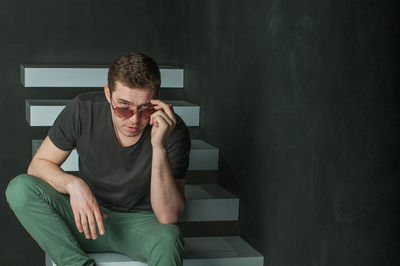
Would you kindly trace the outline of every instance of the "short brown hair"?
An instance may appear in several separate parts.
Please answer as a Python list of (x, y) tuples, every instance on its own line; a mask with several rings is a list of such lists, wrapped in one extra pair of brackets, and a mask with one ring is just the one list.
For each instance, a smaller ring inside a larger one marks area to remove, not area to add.
[(113, 61), (109, 68), (108, 75), (108, 85), (112, 93), (115, 89), (115, 85), (117, 81), (122, 83), (125, 86), (132, 88), (149, 88), (153, 89), (155, 93), (154, 95), (158, 96), (161, 81), (160, 78), (160, 71), (158, 66), (156, 62), (151, 58), (143, 54), (137, 53), (130, 53), (130, 54), (122, 56), (118, 58)]

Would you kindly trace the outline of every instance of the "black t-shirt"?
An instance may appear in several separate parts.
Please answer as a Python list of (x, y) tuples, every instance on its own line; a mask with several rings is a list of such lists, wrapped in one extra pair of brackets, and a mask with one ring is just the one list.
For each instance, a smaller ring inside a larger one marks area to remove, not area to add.
[[(150, 189), (152, 154), (151, 135), (151, 125), (146, 126), (141, 137), (135, 144), (128, 147), (123, 147), (118, 143), (114, 132), (109, 104), (103, 93), (93, 92), (79, 95), (70, 102), (59, 115), (48, 133), (50, 139), (60, 149), (69, 151), (76, 147), (79, 157), (79, 176), (88, 184), (101, 206), (120, 211), (130, 212), (138, 210), (152, 210), (150, 200)], [(174, 178), (185, 178), (185, 173), (188, 167), (191, 142), (188, 129), (182, 119), (177, 115), (177, 123), (168, 140), (167, 147), (168, 155)]]

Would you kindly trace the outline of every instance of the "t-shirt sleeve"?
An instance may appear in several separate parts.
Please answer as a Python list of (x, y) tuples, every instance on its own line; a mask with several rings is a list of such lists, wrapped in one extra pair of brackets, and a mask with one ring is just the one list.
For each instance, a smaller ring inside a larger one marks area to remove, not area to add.
[(174, 129), (168, 142), (168, 155), (173, 174), (176, 179), (181, 179), (185, 178), (185, 175), (189, 165), (189, 158), (191, 146), (191, 142), (190, 135), (188, 129), (183, 121), (179, 117), (179, 121)]
[(48, 135), (53, 144), (59, 148), (59, 149), (68, 151), (73, 150), (76, 146), (77, 138), (79, 134), (80, 130), (79, 109), (78, 99), (74, 97), (74, 99), (70, 101), (68, 105), (64, 108), (55, 121), (52, 127), (48, 130)]

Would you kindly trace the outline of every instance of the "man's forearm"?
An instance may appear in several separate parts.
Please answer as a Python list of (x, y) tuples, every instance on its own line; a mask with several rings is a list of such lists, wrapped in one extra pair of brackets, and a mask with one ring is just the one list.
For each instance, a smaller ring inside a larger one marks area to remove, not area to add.
[(58, 191), (65, 194), (69, 194), (68, 187), (75, 182), (80, 182), (81, 179), (65, 172), (57, 165), (50, 161), (43, 159), (38, 158), (34, 158), (31, 163), (28, 169), (27, 173), (31, 175), (35, 176), (47, 182)]
[(185, 201), (184, 196), (176, 184), (175, 179), (173, 176), (169, 161), (167, 152), (165, 148), (153, 148), (153, 153), (151, 177), (151, 204), (156, 216), (161, 223), (177, 223), (179, 216), (183, 211), (185, 206)]

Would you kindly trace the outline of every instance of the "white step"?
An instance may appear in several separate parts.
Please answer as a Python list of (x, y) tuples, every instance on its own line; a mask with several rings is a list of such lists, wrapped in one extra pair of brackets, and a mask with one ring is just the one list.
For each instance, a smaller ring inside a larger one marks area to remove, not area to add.
[(217, 184), (205, 184), (201, 185), (185, 185), (185, 194), (187, 201), (185, 210), (180, 219), (181, 222), (208, 221), (237, 221), (239, 218), (239, 199), (237, 198), (231, 193)]
[(189, 165), (189, 170), (218, 170), (219, 156), (219, 150), (215, 147), (201, 140), (196, 139), (192, 139), (191, 144), (190, 160)]
[[(69, 100), (30, 99), (25, 101), (26, 107), (26, 118), (30, 126), (52, 126), (55, 120), (63, 109), (68, 104)], [(185, 122), (187, 126), (199, 126), (200, 107), (191, 103), (184, 101), (171, 101), (167, 100), (166, 102), (173, 105), (175, 113), (179, 115)]]
[[(184, 266), (263, 266), (264, 257), (239, 236), (232, 236), (230, 237), (207, 237), (185, 238), (185, 253), (183, 262)], [(148, 264), (142, 262), (134, 261), (125, 255), (117, 253), (88, 253), (89, 256), (95, 259), (97, 266), (145, 266)], [(46, 253), (46, 266), (57, 266), (54, 264)]]
[[(57, 65), (25, 64), (20, 66), (20, 74), (21, 82), (24, 87), (102, 87), (107, 84), (108, 66), (106, 65)], [(168, 67), (164, 67), (160, 66), (161, 78), (161, 87), (168, 88), (183, 88), (184, 84), (184, 70), (180, 68)]]
[[(217, 148), (201, 140), (191, 140), (191, 144), (192, 146), (190, 154), (189, 163), (189, 170), (218, 170), (219, 151)], [(79, 171), (78, 154), (75, 148), (65, 162), (61, 166), (64, 171)], [(32, 157), (40, 146), (43, 140), (32, 140)]]

